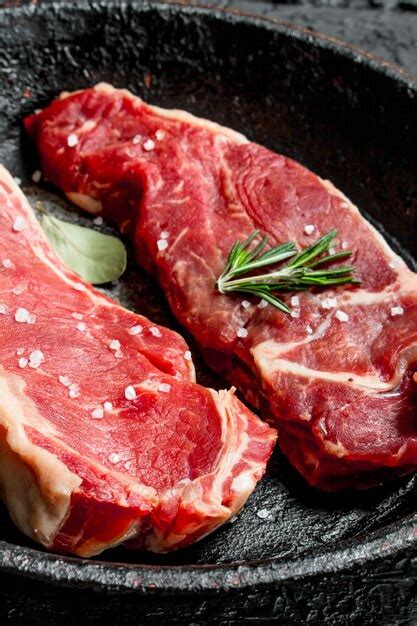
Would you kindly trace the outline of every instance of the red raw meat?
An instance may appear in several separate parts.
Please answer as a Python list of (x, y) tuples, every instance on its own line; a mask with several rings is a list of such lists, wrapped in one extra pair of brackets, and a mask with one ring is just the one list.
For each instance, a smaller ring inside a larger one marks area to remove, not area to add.
[[(369, 486), (393, 475), (407, 473), (417, 467), (416, 386), (413, 377), (417, 360), (417, 280), (411, 271), (341, 192), (297, 163), (249, 141), (237, 133), (183, 112), (164, 110), (150, 106), (126, 91), (100, 84), (94, 88), (61, 97), (42, 112), (26, 119), (26, 126), (38, 147), (45, 175), (81, 207), (110, 217), (134, 237), (139, 262), (157, 276), (177, 317), (197, 338), (210, 364), (240, 388), (251, 403), (273, 417), (279, 427), (281, 449), (311, 484), (327, 490)], [(361, 288), (341, 288), (319, 293), (306, 292), (293, 297), (292, 318), (256, 300), (216, 293), (213, 287), (234, 241), (244, 239), (256, 228), (270, 235), (272, 245), (292, 239), (302, 248), (336, 226), (339, 238), (337, 249), (352, 248), (352, 260), (363, 283)], [(74, 134), (76, 145), (68, 138)]]
[(66, 269), (45, 239), (27, 201), (6, 170), (0, 167), (0, 356), (0, 482), (2, 495), (14, 521), (26, 534), (51, 549), (88, 556), (125, 541), (134, 547), (163, 553), (186, 545), (214, 530), (239, 510), (264, 472), (276, 433), (252, 414), (230, 392), (209, 390), (194, 383), (194, 371), (188, 347), (179, 335), (119, 306)]

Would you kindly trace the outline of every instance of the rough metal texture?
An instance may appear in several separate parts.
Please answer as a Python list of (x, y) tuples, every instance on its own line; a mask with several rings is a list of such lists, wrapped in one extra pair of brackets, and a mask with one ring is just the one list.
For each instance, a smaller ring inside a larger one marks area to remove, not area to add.
[[(127, 87), (157, 105), (182, 107), (235, 128), (261, 143), (296, 158), (324, 177), (329, 177), (391, 234), (393, 244), (412, 264), (411, 255), (417, 256), (416, 229), (417, 221), (416, 86), (399, 72), (308, 32), (266, 22), (164, 5), (96, 3), (74, 5), (62, 3), (0, 12), (0, 159), (20, 178), (33, 201), (40, 195), (54, 211), (66, 213), (74, 220), (88, 220), (68, 212), (68, 204), (45, 185), (40, 192), (29, 186), (31, 172), (37, 168), (36, 156), (21, 133), (22, 116), (50, 101), (61, 89), (76, 89), (103, 79)], [(21, 536), (3, 513), (0, 519), (1, 618), (9, 614), (13, 623), (99, 622), (111, 612), (117, 623), (127, 623), (141, 615), (141, 622), (201, 623), (210, 618), (219, 623), (241, 623), (242, 619), (275, 618), (285, 623), (403, 623), (417, 613), (414, 578), (417, 525), (414, 521), (416, 478), (410, 477), (365, 494), (323, 495), (307, 487), (276, 451), (267, 476), (239, 518), (199, 544), (165, 558), (116, 549), (91, 562), (48, 555)], [(177, 328), (158, 287), (132, 261), (121, 283), (106, 292), (159, 322)], [(200, 381), (218, 387), (223, 383), (203, 365), (195, 347)], [(261, 508), (270, 511), (267, 521), (256, 514)]]

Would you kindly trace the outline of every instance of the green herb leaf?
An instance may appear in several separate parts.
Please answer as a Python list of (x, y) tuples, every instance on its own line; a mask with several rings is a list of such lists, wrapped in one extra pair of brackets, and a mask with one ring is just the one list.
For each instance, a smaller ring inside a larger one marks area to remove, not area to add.
[[(263, 252), (268, 240), (268, 236), (262, 236), (260, 242), (251, 249), (252, 244), (261, 233), (254, 231), (244, 242), (236, 241), (232, 247), (225, 267), (215, 284), (215, 288), (222, 293), (235, 292), (245, 293), (262, 298), (284, 313), (290, 313), (291, 309), (280, 299), (275, 296), (272, 292), (281, 291), (300, 291), (315, 287), (324, 287), (351, 284), (360, 284), (360, 280), (354, 278), (354, 267), (349, 265), (332, 268), (327, 266), (332, 263), (340, 261), (350, 256), (352, 251), (343, 251), (335, 253), (328, 252), (331, 247), (337, 234), (337, 230), (332, 230), (319, 239), (310, 246), (299, 252), (293, 242), (284, 243)], [(273, 270), (266, 274), (252, 273), (262, 267), (282, 263), (285, 259), (290, 259), (285, 265)], [(239, 276), (250, 273), (244, 278)]]
[(42, 214), (41, 221), (41, 226), (53, 248), (66, 265), (86, 281), (97, 285), (109, 282), (116, 279), (122, 275), (126, 268), (127, 254), (123, 243), (117, 238), (103, 234), (94, 230), (66, 222), (47, 214), (44, 210), (40, 208)]

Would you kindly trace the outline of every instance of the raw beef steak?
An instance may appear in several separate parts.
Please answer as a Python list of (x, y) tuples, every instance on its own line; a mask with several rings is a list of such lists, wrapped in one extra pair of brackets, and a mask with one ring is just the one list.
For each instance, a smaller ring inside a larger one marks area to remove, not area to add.
[(27, 201), (6, 170), (0, 167), (0, 371), (0, 482), (2, 496), (14, 521), (26, 534), (51, 549), (89, 556), (126, 540), (133, 547), (160, 552), (176, 549), (199, 539), (229, 519), (240, 509), (263, 473), (276, 433), (247, 410), (229, 391), (216, 392), (196, 385), (190, 351), (179, 335), (119, 306), (65, 269), (45, 239)]
[[(406, 473), (417, 467), (417, 386), (413, 379), (417, 361), (417, 278), (342, 193), (297, 163), (249, 141), (237, 133), (183, 112), (164, 110), (150, 106), (128, 92), (100, 84), (94, 88), (63, 96), (42, 112), (26, 119), (26, 126), (38, 147), (45, 175), (82, 208), (114, 218), (134, 238), (139, 261), (157, 276), (177, 317), (196, 336), (210, 364), (241, 389), (250, 402), (272, 417), (279, 428), (281, 449), (311, 484), (329, 490), (350, 487), (366, 487), (392, 475)], [(361, 287), (292, 295), (293, 315), (288, 317), (264, 302), (216, 293), (213, 285), (224, 266), (230, 248), (237, 239), (243, 240), (256, 228), (269, 235), (272, 245), (293, 239), (301, 248), (335, 227), (339, 230), (338, 249), (351, 248)]]

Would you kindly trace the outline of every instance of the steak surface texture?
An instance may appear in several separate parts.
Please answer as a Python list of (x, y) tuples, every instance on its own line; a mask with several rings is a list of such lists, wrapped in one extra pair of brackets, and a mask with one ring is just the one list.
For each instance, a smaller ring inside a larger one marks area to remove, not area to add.
[[(242, 391), (246, 399), (279, 427), (281, 449), (310, 484), (328, 490), (371, 486), (393, 476), (409, 472), (417, 467), (416, 409), (417, 385), (413, 380), (417, 353), (417, 278), (345, 196), (332, 185), (290, 159), (274, 153), (231, 130), (181, 111), (158, 109), (125, 91), (102, 85), (61, 97), (43, 111), (26, 119), (26, 125), (39, 150), (44, 174), (82, 208), (114, 219), (135, 241), (138, 261), (157, 277), (177, 318), (197, 339), (209, 364)], [(234, 241), (245, 239), (255, 228), (269, 235), (271, 245), (291, 240), (301, 249), (335, 227), (338, 231), (337, 251), (349, 248), (361, 286), (287, 295), (294, 309), (291, 317), (255, 299), (220, 294), (213, 289)]]
[(218, 392), (196, 385), (189, 347), (178, 334), (126, 310), (85, 283), (63, 265), (46, 240), (25, 197), (5, 168), (0, 167), (0, 476), (1, 493), (14, 521), (26, 535), (55, 551), (89, 556), (125, 541), (133, 548), (164, 552), (185, 546), (209, 533), (233, 516), (243, 505), (263, 473), (275, 439), (275, 432), (244, 407), (230, 390)]

